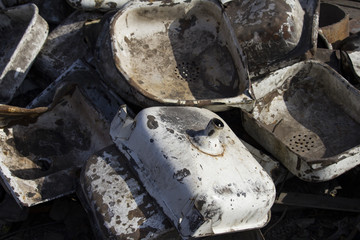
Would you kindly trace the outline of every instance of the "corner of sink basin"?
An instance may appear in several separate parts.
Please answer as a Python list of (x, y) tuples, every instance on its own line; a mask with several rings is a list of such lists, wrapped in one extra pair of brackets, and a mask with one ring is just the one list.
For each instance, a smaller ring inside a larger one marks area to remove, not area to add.
[(0, 43), (1, 41), (0, 52), (1, 57), (0, 60), (0, 103), (6, 103), (10, 102), (14, 95), (16, 90), (22, 83), (29, 70), (32, 63), (39, 52), (47, 37), (49, 31), (47, 22), (40, 16), (37, 6), (34, 4), (25, 4), (7, 9), (1, 11), (0, 16), (1, 27), (0, 32)]

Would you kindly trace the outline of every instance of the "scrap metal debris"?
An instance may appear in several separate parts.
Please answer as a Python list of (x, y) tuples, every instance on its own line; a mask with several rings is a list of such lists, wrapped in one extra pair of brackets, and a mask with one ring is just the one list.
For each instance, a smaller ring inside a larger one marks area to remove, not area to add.
[(22, 121), (31, 121), (30, 119), (36, 118), (37, 117), (44, 113), (48, 110), (48, 107), (40, 107), (31, 109), (12, 106), (3, 104), (1, 105), (0, 106), (0, 127), (4, 127), (15, 124), (15, 122)]
[(358, 27), (360, 3), (352, 1), (324, 0), (258, 0), (252, 1), (226, 0), (0, 0), (0, 239), (185, 239), (189, 238), (262, 240), (267, 239), (360, 239), (359, 193), (360, 153), (360, 64), (359, 58), (360, 34)]

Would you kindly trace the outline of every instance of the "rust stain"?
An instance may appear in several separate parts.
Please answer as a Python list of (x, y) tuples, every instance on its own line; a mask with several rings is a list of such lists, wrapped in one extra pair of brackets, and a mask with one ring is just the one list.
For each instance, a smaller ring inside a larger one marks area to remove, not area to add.
[(286, 40), (291, 38), (291, 33), (289, 31), (288, 26), (285, 25), (283, 28), (283, 38)]
[(124, 40), (129, 46), (131, 44), (131, 40), (127, 37), (125, 35)]
[(0, 105), (0, 114), (4, 114), (17, 115), (15, 114), (21, 115), (40, 114), (45, 112), (49, 109), (46, 107), (40, 107), (32, 109), (28, 109), (14, 106), (8, 105)]
[[(187, 135), (187, 137), (192, 146), (202, 153), (213, 157), (221, 157), (224, 156), (225, 150), (225, 145), (221, 144), (222, 148), (223, 148), (223, 152), (219, 154), (210, 154), (205, 152), (198, 148), (198, 146), (197, 146), (191, 141), (190, 136)], [(216, 159), (218, 158), (214, 158)]]

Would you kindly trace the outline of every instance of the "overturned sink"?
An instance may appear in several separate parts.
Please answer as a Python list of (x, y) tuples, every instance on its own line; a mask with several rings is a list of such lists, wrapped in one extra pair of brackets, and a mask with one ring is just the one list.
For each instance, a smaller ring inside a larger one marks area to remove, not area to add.
[(143, 110), (133, 119), (127, 115), (123, 107), (111, 123), (111, 135), (114, 142), (137, 174), (148, 192), (154, 198), (177, 229), (183, 238), (205, 236), (261, 228), (269, 221), (269, 212), (275, 197), (275, 188), (271, 179), (244, 144), (239, 140), (226, 123), (214, 113), (206, 109), (191, 107), (151, 107)]
[(125, 157), (114, 144), (93, 154), (86, 162), (82, 170), (80, 177), (80, 186), (77, 190), (77, 194), (86, 210), (95, 235), (99, 239), (130, 239), (134, 240), (141, 239), (158, 239), (162, 235), (161, 239), (165, 240), (170, 232), (177, 233), (155, 202), (149, 195), (131, 171)]
[(329, 67), (317, 61), (304, 61), (277, 71), (261, 81), (254, 82), (252, 86), (256, 102), (255, 107), (251, 113), (243, 112), (243, 125), (247, 132), (253, 137), (268, 151), (279, 160), (295, 175), (304, 180), (311, 181), (326, 181), (334, 178), (356, 166), (360, 163), (360, 92), (336, 72)]
[(205, 1), (197, 0), (193, 1), (178, 1), (172, 4), (167, 4), (163, 1), (134, 2), (119, 10), (103, 30), (98, 42), (98, 49), (97, 56), (99, 68), (104, 76), (104, 80), (123, 98), (143, 107), (158, 105), (180, 105), (205, 106), (217, 110), (225, 109), (227, 105), (236, 105), (244, 101), (241, 95), (247, 87), (248, 81), (247, 68), (244, 57), (230, 26), (227, 18), (218, 2), (209, 0)]
[(100, 149), (109, 144), (110, 140), (108, 133), (108, 124), (103, 118), (93, 107), (76, 86), (68, 91), (61, 97), (58, 96), (57, 102), (50, 106), (48, 111), (40, 116), (36, 119), (22, 119), (21, 123), (1, 129), (0, 134), (1, 139), (0, 164), (1, 177), (8, 189), (21, 205), (30, 206), (68, 194), (75, 190), (75, 181), (77, 172), (87, 158), (95, 151)]

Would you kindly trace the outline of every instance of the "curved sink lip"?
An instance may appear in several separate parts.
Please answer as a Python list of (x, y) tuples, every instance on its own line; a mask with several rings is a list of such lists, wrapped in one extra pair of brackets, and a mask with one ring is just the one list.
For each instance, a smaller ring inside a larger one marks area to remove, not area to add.
[[(334, 48), (339, 41), (343, 40), (347, 37), (349, 36), (349, 15), (338, 6), (334, 4), (322, 2), (320, 5), (319, 24), (319, 29), (321, 29), (326, 38), (329, 43), (334, 44)], [(324, 24), (324, 17), (322, 17), (321, 12), (325, 8), (330, 12), (331, 12), (332, 17), (330, 22), (325, 22)]]
[[(29, 17), (27, 21), (24, 19), (28, 24), (25, 29), (19, 42), (14, 43), (14, 51), (9, 60), (4, 66), (0, 73), (1, 79), (1, 85), (10, 81), (8, 75), (13, 71), (15, 72), (12, 79), (11, 85), (6, 87), (6, 91), (1, 93), (3, 96), (5, 104), (6, 103), (10, 102), (16, 90), (21, 84), (25, 78), (34, 60), (45, 42), (49, 32), (49, 28), (47, 22), (40, 16), (38, 7), (32, 3), (21, 5), (5, 9), (1, 13), (6, 15), (10, 13), (13, 15), (20, 15), (25, 12)], [(26, 49), (28, 52), (24, 57), (22, 52)], [(28, 43), (32, 43), (30, 48)]]

